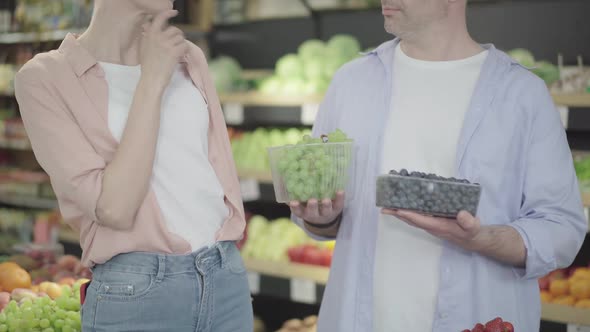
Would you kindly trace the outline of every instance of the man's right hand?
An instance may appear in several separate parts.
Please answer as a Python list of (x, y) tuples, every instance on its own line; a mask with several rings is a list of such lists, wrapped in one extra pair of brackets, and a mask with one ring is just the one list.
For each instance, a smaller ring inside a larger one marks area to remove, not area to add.
[(169, 10), (161, 13), (156, 16), (151, 23), (146, 23), (143, 27), (143, 38), (141, 43), (140, 58), (142, 77), (152, 84), (156, 84), (158, 88), (164, 89), (168, 86), (174, 70), (179, 61), (188, 52), (188, 45), (185, 39), (184, 33), (179, 28), (168, 25), (168, 20), (178, 15), (178, 11), (174, 10)]
[(290, 202), (291, 212), (298, 217), (309, 223), (318, 225), (327, 224), (337, 219), (342, 212), (344, 207), (345, 193), (341, 191), (338, 191), (334, 200), (326, 199), (322, 200), (320, 204), (317, 199), (311, 199), (305, 204), (295, 201)]

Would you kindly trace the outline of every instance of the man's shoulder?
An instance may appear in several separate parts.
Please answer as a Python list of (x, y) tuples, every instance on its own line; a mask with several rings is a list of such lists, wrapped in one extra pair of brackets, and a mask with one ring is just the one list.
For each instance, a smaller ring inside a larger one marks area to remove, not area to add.
[(384, 74), (386, 70), (385, 66), (379, 54), (390, 48), (394, 47), (394, 41), (389, 41), (380, 45), (380, 46), (369, 52), (360, 53), (357, 58), (343, 65), (335, 74), (334, 79), (340, 82), (347, 82), (356, 83), (361, 82), (363, 78), (378, 79), (379, 75), (377, 74)]
[(504, 95), (520, 99), (528, 97), (538, 97), (549, 92), (545, 83), (542, 79), (532, 72), (532, 68), (527, 68), (519, 63), (504, 52), (496, 49), (493, 53), (502, 69), (503, 75), (499, 78), (500, 85), (503, 89)]

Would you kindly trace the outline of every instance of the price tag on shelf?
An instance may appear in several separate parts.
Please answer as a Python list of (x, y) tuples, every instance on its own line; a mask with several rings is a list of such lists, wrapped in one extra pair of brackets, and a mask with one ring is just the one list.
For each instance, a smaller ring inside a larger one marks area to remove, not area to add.
[(295, 278), (290, 280), (290, 296), (291, 300), (298, 302), (310, 304), (314, 304), (317, 302), (316, 293), (316, 286), (314, 282), (309, 280), (297, 279)]
[(244, 201), (251, 201), (258, 200), (260, 197), (260, 186), (257, 180), (251, 179), (242, 179), (244, 180), (240, 180), (240, 185), (242, 197)]
[(568, 128), (569, 118), (569, 108), (567, 107), (562, 106), (558, 106), (557, 109), (560, 115), (561, 120), (564, 127), (566, 129)]
[(244, 109), (242, 104), (234, 103), (226, 103), (223, 108), (224, 108), (225, 119), (227, 124), (230, 125), (239, 125), (243, 124), (244, 120)]
[(307, 103), (302, 105), (301, 114), (301, 123), (304, 125), (313, 125), (315, 121), (317, 114), (319, 110), (319, 104), (309, 104)]
[(250, 292), (252, 295), (256, 295), (260, 293), (260, 276), (258, 273), (254, 272), (248, 272), (247, 275), (249, 286)]
[(570, 324), (568, 324), (567, 327), (567, 332), (590, 332), (590, 327), (585, 326), (581, 326)]

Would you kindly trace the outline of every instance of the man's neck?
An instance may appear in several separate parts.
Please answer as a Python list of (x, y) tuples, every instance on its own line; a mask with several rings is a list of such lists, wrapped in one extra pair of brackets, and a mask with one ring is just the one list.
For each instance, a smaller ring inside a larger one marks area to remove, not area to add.
[(453, 25), (444, 24), (444, 22), (440, 22), (425, 28), (421, 31), (412, 35), (407, 38), (402, 38), (401, 46), (404, 53), (413, 58), (428, 61), (448, 61), (464, 59), (482, 52), (483, 48), (471, 38), (464, 23)]
[(139, 13), (134, 14), (124, 13), (111, 13), (104, 10), (95, 14), (94, 18), (88, 28), (78, 39), (81, 45), (85, 47), (98, 61), (127, 65), (138, 65), (140, 62), (139, 54), (142, 31), (142, 24), (147, 22), (147, 17)]

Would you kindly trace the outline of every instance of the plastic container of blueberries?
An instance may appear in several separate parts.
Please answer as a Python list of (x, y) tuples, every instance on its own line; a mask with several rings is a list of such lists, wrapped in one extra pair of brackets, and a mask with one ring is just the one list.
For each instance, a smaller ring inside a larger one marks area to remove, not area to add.
[[(281, 146), (268, 148), (269, 158), (276, 201), (280, 203), (286, 203), (292, 201), (306, 201), (311, 198), (321, 199), (328, 198), (334, 198), (337, 191), (346, 189), (352, 168), (354, 147), (353, 142), (339, 142), (337, 143), (321, 143)], [(332, 176), (325, 176), (318, 173), (312, 180), (309, 176), (311, 170), (322, 167), (315, 164), (317, 159), (313, 157), (314, 152), (327, 157)], [(295, 154), (298, 160), (309, 160), (307, 172), (293, 163), (289, 162), (287, 156)], [(304, 191), (303, 196), (297, 195)], [(299, 186), (299, 191), (295, 188)]]
[(477, 184), (454, 182), (442, 180), (436, 180), (424, 178), (388, 174), (379, 176), (376, 181), (376, 206), (383, 208), (408, 210), (431, 216), (447, 218), (455, 218), (460, 211), (464, 210), (475, 216), (477, 212), (481, 195), (481, 186)]

